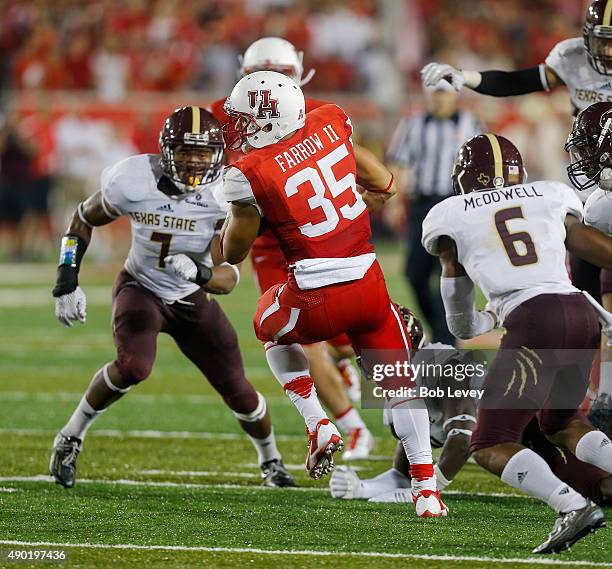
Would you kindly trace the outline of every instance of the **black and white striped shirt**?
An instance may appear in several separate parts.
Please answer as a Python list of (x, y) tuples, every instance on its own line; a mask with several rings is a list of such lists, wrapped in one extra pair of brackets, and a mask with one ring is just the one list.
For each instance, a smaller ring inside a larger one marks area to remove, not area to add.
[(448, 196), (453, 193), (451, 176), (457, 151), (466, 140), (477, 134), (485, 132), (484, 127), (474, 115), (465, 111), (459, 111), (447, 119), (437, 119), (430, 114), (420, 114), (401, 119), (392, 137), (387, 153), (388, 160), (413, 169), (414, 175), (414, 184), (412, 193), (417, 196), (422, 195)]

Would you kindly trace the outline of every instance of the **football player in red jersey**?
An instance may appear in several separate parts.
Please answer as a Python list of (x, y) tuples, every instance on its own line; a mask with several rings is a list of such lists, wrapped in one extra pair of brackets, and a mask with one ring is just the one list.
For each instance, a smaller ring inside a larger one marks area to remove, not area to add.
[[(343, 334), (329, 341), (338, 364), (330, 357), (325, 343), (317, 343), (304, 346), (314, 383), (324, 404), (333, 415), (340, 429), (349, 439), (343, 456), (345, 460), (367, 459), (374, 445), (374, 439), (359, 413), (350, 402), (360, 400), (360, 377), (349, 359), (353, 354), (348, 337)], [(239, 59), (241, 77), (256, 71), (268, 70), (283, 73), (301, 85), (307, 83), (313, 74), (313, 69), (303, 78), (302, 52), (298, 52), (289, 41), (277, 37), (264, 37), (254, 42)], [(287, 263), (276, 237), (269, 231), (265, 231), (252, 243), (251, 260), (256, 283), (261, 295), (273, 285), (287, 281), (288, 272)], [(225, 98), (214, 101), (209, 109), (222, 125), (230, 120), (224, 110)], [(239, 159), (243, 154), (241, 149), (227, 149), (227, 163), (231, 164)], [(305, 103), (307, 113), (327, 103), (307, 97)]]
[[(259, 71), (242, 78), (235, 86), (224, 108), (232, 120), (225, 127), (231, 147), (241, 147), (246, 155), (225, 170), (223, 191), (231, 209), (221, 236), (223, 254), (229, 263), (245, 259), (264, 221), (276, 237), (291, 270), (286, 282), (274, 286), (261, 295), (254, 321), (256, 335), (264, 343), (270, 368), (306, 421), (309, 442), (306, 467), (315, 479), (333, 469), (333, 454), (344, 444), (337, 429), (327, 418), (317, 398), (302, 345), (325, 340), (346, 332), (357, 353), (384, 358), (391, 352), (408, 362), (411, 347), (408, 332), (388, 293), (384, 277), (371, 244), (369, 210), (378, 208), (397, 192), (392, 175), (370, 152), (352, 143), (352, 123), (340, 107), (326, 104), (306, 114), (304, 96), (299, 86), (290, 78), (277, 72)], [(419, 516), (442, 516), (449, 512), (437, 493), (429, 435), (429, 418), (424, 402), (397, 388), (390, 400), (395, 428), (411, 465), (413, 499)], [(392, 374), (381, 384), (398, 387), (398, 374)], [(357, 190), (357, 183), (364, 189), (362, 196)]]

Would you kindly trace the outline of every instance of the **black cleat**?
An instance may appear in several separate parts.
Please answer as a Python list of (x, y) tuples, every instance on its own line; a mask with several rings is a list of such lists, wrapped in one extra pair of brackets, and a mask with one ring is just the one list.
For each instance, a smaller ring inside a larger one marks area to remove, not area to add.
[(558, 553), (568, 549), (580, 539), (591, 533), (593, 533), (606, 525), (603, 511), (595, 504), (592, 501), (588, 500), (587, 506), (577, 510), (573, 510), (564, 514), (560, 514), (555, 523), (547, 541), (534, 549), (532, 553), (543, 554)]
[(66, 437), (60, 432), (55, 438), (51, 455), (49, 466), (50, 473), (56, 482), (66, 488), (70, 488), (74, 487), (76, 480), (76, 464), (77, 458), (82, 448), (82, 440), (76, 437)]
[(281, 488), (286, 487), (295, 487), (297, 486), (293, 477), (288, 471), (280, 459), (274, 459), (269, 461), (265, 462), (260, 465), (261, 471), (262, 469), (263, 486), (272, 487), (277, 487)]
[(607, 436), (612, 438), (612, 395), (605, 393), (601, 393), (593, 403), (590, 411), (588, 415), (588, 418), (595, 427), (606, 434)]

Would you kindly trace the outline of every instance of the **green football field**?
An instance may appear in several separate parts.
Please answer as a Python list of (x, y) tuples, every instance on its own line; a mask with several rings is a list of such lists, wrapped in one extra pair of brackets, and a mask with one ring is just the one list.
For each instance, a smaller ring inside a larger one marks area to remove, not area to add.
[[(91, 430), (79, 460), (79, 482), (69, 491), (50, 482), (47, 469), (49, 449), (55, 432), (64, 424), (96, 370), (114, 357), (110, 326), (110, 286), (118, 266), (98, 266), (86, 260), (80, 281), (89, 299), (87, 324), (66, 330), (55, 321), (50, 291), (54, 277), (54, 266), (0, 266), (0, 458), (0, 567), (27, 567), (7, 559), (9, 550), (66, 549), (69, 567), (384, 567), (537, 567), (550, 564), (566, 566), (612, 566), (612, 534), (606, 529), (579, 542), (571, 551), (551, 558), (533, 558), (529, 551), (545, 539), (556, 516), (547, 507), (510, 489), (470, 462), (445, 493), (451, 514), (445, 519), (418, 520), (412, 507), (330, 499), (326, 480), (310, 481), (303, 468), (306, 446), (303, 422), (267, 369), (263, 352), (252, 331), (251, 322), (257, 295), (247, 273), (235, 293), (219, 299), (238, 330), (248, 377), (267, 398), (284, 460), (298, 479), (300, 489), (262, 489), (254, 452), (231, 414), (189, 361), (181, 355), (169, 337), (161, 336), (153, 375), (104, 414)], [(367, 478), (389, 468), (394, 443), (381, 423), (381, 410), (367, 410), (362, 413), (378, 440), (372, 459), (356, 464), (360, 475)], [(410, 297), (400, 275), (401, 261), (397, 254), (386, 253), (382, 260), (394, 299), (410, 304)]]

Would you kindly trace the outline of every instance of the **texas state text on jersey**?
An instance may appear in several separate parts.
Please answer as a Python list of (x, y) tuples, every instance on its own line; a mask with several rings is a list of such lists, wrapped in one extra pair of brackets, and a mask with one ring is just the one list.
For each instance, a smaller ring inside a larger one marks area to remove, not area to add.
[(198, 290), (200, 286), (180, 278), (165, 266), (164, 259), (167, 255), (185, 253), (201, 261), (209, 262), (209, 249), (211, 241), (218, 230), (219, 221), (225, 218), (227, 209), (225, 204), (214, 197), (221, 187), (221, 177), (211, 183), (204, 186), (202, 190), (177, 199), (171, 198), (157, 188), (162, 174), (158, 155), (143, 154), (130, 157), (106, 169), (101, 175), (101, 189), (104, 200), (117, 212), (130, 217), (132, 238), (131, 247), (125, 265), (126, 270), (144, 286), (166, 301), (172, 302)]

